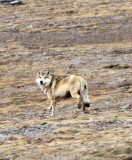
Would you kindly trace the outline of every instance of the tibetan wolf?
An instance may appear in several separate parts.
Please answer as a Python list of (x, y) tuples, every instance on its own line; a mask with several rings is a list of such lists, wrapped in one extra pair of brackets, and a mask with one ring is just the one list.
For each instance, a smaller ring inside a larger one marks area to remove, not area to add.
[(78, 99), (78, 108), (80, 109), (82, 105), (83, 107), (83, 111), (85, 111), (85, 107), (89, 107), (90, 105), (88, 94), (88, 86), (86, 80), (80, 76), (75, 75), (63, 76), (58, 76), (53, 74), (48, 71), (46, 72), (39, 72), (37, 73), (36, 82), (41, 89), (47, 96), (51, 104), (50, 105), (48, 109), (52, 109), (52, 113), (51, 116), (55, 114), (55, 110), (56, 102), (60, 101), (61, 99), (65, 99), (69, 97), (76, 98)]

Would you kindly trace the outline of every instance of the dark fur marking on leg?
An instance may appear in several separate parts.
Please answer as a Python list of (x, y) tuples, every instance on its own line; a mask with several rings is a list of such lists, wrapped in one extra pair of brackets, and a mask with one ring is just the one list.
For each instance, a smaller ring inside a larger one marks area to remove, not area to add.
[(84, 89), (88, 88), (86, 87), (88, 86), (84, 85)]
[(80, 89), (78, 92), (78, 95), (80, 95)]

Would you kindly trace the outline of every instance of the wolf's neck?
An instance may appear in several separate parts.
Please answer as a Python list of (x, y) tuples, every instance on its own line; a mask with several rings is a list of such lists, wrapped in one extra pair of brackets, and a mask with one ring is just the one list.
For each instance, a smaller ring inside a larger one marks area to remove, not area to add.
[(48, 94), (47, 93), (48, 88), (43, 86), (40, 86), (40, 87), (44, 94)]

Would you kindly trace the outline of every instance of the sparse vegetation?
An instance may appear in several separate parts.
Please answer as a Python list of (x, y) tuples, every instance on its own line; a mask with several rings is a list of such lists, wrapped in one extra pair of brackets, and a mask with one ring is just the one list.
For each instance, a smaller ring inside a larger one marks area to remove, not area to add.
[(126, 147), (125, 153), (127, 154), (131, 154), (132, 152), (132, 148), (128, 147), (127, 149)]
[(46, 122), (42, 122), (44, 123), (41, 123), (41, 125), (45, 125), (49, 123)]

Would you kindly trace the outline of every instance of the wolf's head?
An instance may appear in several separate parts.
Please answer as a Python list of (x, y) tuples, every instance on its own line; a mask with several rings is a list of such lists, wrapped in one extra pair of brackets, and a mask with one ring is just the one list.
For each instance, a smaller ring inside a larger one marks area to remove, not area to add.
[(37, 74), (36, 83), (41, 87), (48, 87), (50, 84), (52, 80), (52, 76), (49, 72), (48, 70), (46, 73), (38, 72)]

